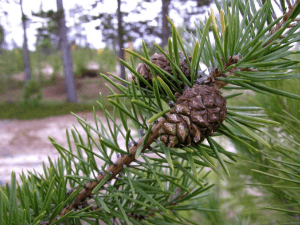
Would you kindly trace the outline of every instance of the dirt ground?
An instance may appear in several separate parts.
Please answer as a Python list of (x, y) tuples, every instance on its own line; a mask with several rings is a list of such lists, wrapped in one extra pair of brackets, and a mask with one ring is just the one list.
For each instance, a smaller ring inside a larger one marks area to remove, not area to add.
[[(50, 136), (59, 144), (68, 149), (66, 134), (66, 128), (71, 129), (74, 125), (80, 134), (85, 134), (83, 129), (73, 115), (64, 115), (62, 116), (50, 117), (42, 119), (26, 120), (0, 120), (0, 184), (10, 181), (10, 175), (13, 170), (18, 174), (22, 172), (22, 170), (26, 173), (27, 170), (32, 170), (33, 168), (38, 172), (43, 173), (42, 168), (42, 162), (44, 161), (48, 166), (48, 156), (52, 159), (56, 159), (59, 155), (57, 151), (48, 138)], [(93, 114), (90, 112), (77, 113), (81, 118), (86, 117), (87, 121), (91, 122), (91, 124), (94, 124)], [(98, 116), (102, 117), (100, 112)]]
[[(75, 78), (75, 82), (77, 93), (78, 101), (83, 102), (87, 100), (95, 99), (99, 99), (99, 92), (101, 92), (104, 96), (109, 93), (108, 89), (105, 87), (105, 83), (102, 77), (97, 77), (95, 78)], [(48, 86), (42, 87), (42, 92), (43, 94), (42, 101), (66, 101), (67, 99), (66, 91), (66, 87), (64, 79), (59, 77), (55, 80), (56, 81)], [(0, 94), (0, 102), (21, 102), (23, 97), (23, 91), (22, 87), (13, 87), (17, 84), (14, 84), (12, 80), (9, 86), (10, 88), (4, 93)]]
[[(10, 181), (11, 172), (15, 170), (19, 181), (18, 175), (24, 171), (25, 175), (29, 169), (31, 172), (34, 168), (38, 172), (43, 173), (42, 161), (48, 165), (48, 156), (53, 160), (59, 156), (57, 151), (50, 141), (48, 137), (52, 137), (57, 143), (68, 149), (66, 134), (66, 129), (71, 129), (74, 125), (80, 134), (86, 134), (74, 116), (69, 114), (61, 116), (42, 118), (44, 119), (22, 120), (10, 119), (0, 120), (0, 185)], [(78, 97), (79, 102), (99, 98), (99, 91), (104, 95), (108, 94), (108, 90), (105, 86), (105, 83), (102, 77), (90, 78), (86, 77), (85, 79), (79, 78), (75, 79)], [(43, 100), (50, 101), (66, 101), (66, 89), (63, 77), (58, 77), (54, 84), (42, 88), (43, 96)], [(21, 87), (10, 87), (8, 91), (0, 96), (0, 102), (20, 102), (22, 99), (23, 91)], [(85, 117), (93, 124), (94, 118), (91, 112), (76, 113), (81, 117)], [(24, 75), (21, 74), (21, 79), (24, 79)], [(102, 118), (101, 113), (96, 114)], [(105, 118), (101, 121), (105, 124)], [(125, 141), (122, 140), (125, 147)]]

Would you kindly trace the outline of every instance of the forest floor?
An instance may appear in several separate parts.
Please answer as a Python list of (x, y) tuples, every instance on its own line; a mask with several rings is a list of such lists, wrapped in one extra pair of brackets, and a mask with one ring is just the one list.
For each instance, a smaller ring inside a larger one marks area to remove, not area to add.
[[(68, 149), (66, 134), (66, 129), (72, 129), (74, 125), (80, 134), (84, 136), (85, 132), (77, 121), (75, 116), (71, 115), (69, 111), (73, 111), (73, 108), (77, 110), (76, 114), (81, 117), (86, 117), (87, 120), (93, 124), (94, 119), (92, 111), (92, 105), (97, 106), (96, 100), (99, 100), (99, 92), (106, 96), (108, 92), (102, 77), (96, 78), (81, 78), (75, 80), (79, 105), (89, 102), (90, 106), (83, 107), (84, 111), (80, 111), (80, 107), (70, 107), (65, 106), (66, 98), (66, 88), (63, 79), (58, 78), (54, 84), (48, 85), (42, 87), (43, 95), (42, 104), (50, 105), (55, 103), (59, 105), (57, 111), (65, 107), (70, 110), (60, 110), (63, 111), (68, 111), (66, 115), (58, 115), (66, 112), (59, 112), (55, 113), (47, 112), (39, 112), (39, 114), (45, 115), (44, 118), (34, 119), (24, 119), (26, 120), (4, 118), (0, 120), (0, 185), (11, 180), (10, 175), (12, 171), (19, 175), (23, 170), (26, 175), (27, 171), (34, 169), (39, 173), (43, 173), (42, 161), (49, 165), (48, 156), (54, 161), (59, 155), (58, 152), (49, 140), (49, 137), (53, 138), (57, 143)], [(22, 87), (11, 87), (6, 93), (0, 95), (1, 102), (10, 102), (12, 110), (21, 102), (23, 92)], [(96, 112), (97, 116), (99, 116), (104, 124), (105, 119), (100, 112)], [(57, 105), (55, 107), (49, 109), (56, 110)], [(53, 114), (58, 116), (48, 116)], [(15, 113), (24, 113), (21, 111)], [(28, 118), (35, 117), (33, 115)], [(32, 111), (31, 114), (35, 112), (37, 111)], [(86, 111), (88, 107), (90, 110)], [(19, 179), (17, 174), (17, 181)]]
[[(99, 76), (95, 78), (76, 78), (75, 82), (77, 93), (78, 101), (79, 103), (92, 100), (91, 99), (99, 98), (99, 91), (104, 92), (104, 96), (108, 92), (103, 78)], [(58, 101), (62, 102), (67, 100), (66, 89), (64, 78), (58, 76), (54, 82), (46, 81), (41, 82), (42, 88), (43, 97), (41, 102)], [(22, 82), (15, 80), (11, 80), (8, 84), (8, 90), (0, 95), (0, 102), (7, 102), (16, 103), (22, 101), (23, 93), (23, 80)]]
[[(35, 169), (39, 173), (43, 173), (42, 161), (48, 165), (48, 156), (53, 160), (57, 158), (59, 154), (48, 138), (49, 137), (53, 138), (57, 143), (68, 149), (68, 146), (66, 136), (66, 129), (73, 128), (73, 124), (80, 134), (84, 135), (84, 131), (73, 115), (64, 115), (62, 116), (48, 117), (43, 119), (23, 120), (10, 119), (8, 120), (0, 120), (0, 167), (0, 182), (5, 182), (10, 181), (10, 175), (13, 170), (18, 174), (24, 171)], [(86, 117), (88, 121), (93, 121), (93, 114), (90, 112), (81, 112), (76, 114), (81, 117)]]

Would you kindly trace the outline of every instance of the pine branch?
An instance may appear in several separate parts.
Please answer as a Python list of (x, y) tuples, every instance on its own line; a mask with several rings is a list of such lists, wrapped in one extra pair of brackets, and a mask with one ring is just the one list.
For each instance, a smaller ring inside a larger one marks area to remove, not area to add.
[[(185, 193), (181, 194), (181, 189), (179, 188), (177, 188), (176, 193), (169, 198), (169, 199), (165, 201), (165, 203), (170, 202), (172, 203), (168, 204), (172, 207), (168, 210), (171, 210), (172, 212), (172, 208), (175, 206), (179, 206), (179, 201), (185, 197), (186, 197), (187, 193)], [(135, 212), (129, 212), (131, 213), (127, 213), (127, 216), (141, 221), (142, 220), (146, 220), (147, 218), (148, 217), (142, 214), (143, 213)], [(156, 218), (155, 213), (159, 213), (163, 214), (163, 212), (159, 209), (151, 209), (149, 214), (148, 215), (148, 216), (153, 218), (154, 219)], [(101, 213), (105, 213), (101, 208), (96, 205), (93, 205), (95, 206), (89, 208), (89, 211), (97, 211)], [(84, 202), (83, 203), (84, 207), (88, 207), (89, 205), (90, 204), (86, 201)], [(141, 208), (140, 211), (144, 211), (145, 210)], [(120, 174), (122, 174), (121, 172)], [(174, 213), (174, 210), (173, 211)]]
[[(76, 197), (70, 206), (64, 208), (56, 218), (52, 220), (49, 224), (53, 223), (61, 217), (72, 210), (76, 209), (91, 196), (94, 189), (101, 181), (110, 176), (109, 180), (114, 179), (124, 168), (124, 166), (128, 166), (135, 161), (136, 155), (137, 150), (143, 145), (144, 139), (144, 135), (135, 145), (130, 148), (130, 154), (121, 156), (116, 162), (109, 166), (109, 167), (104, 173), (99, 174), (96, 181), (91, 181), (87, 183), (84, 189), (80, 191), (80, 192)], [(153, 142), (159, 135), (159, 130), (166, 119), (162, 118), (152, 127), (152, 131), (147, 141), (142, 148), (142, 152), (146, 150)]]
[[(228, 84), (228, 83), (225, 82), (217, 79), (220, 77), (224, 77), (224, 78), (228, 77), (232, 75), (235, 76), (239, 76), (233, 72), (236, 70), (243, 71), (253, 71), (253, 69), (249, 68), (243, 68), (235, 67), (231, 68), (228, 70), (229, 67), (233, 65), (234, 66), (237, 62), (243, 58), (239, 55), (235, 55), (235, 56), (229, 58), (228, 62), (226, 64), (222, 58), (223, 68), (226, 73), (223, 73), (220, 68), (216, 68), (211, 71), (210, 75), (206, 81), (206, 83), (211, 82), (213, 83), (216, 89), (220, 89)], [(289, 8), (288, 12), (285, 13), (282, 20), (278, 23), (276, 25), (270, 32), (270, 36), (280, 29), (283, 25), (283, 24), (289, 20), (298, 3), (299, 3), (299, 0), (298, 0), (292, 5), (289, 4)], [(271, 39), (262, 47), (264, 48), (273, 42), (273, 39)], [(294, 26), (294, 25), (288, 25), (287, 28), (295, 27)], [(284, 36), (280, 36), (280, 38), (284, 38)], [(294, 21), (298, 21), (295, 18)]]
[[(81, 190), (72, 203), (61, 211), (60, 214), (49, 223), (43, 221), (43, 224), (52, 224), (60, 218), (65, 215), (70, 211), (83, 208), (83, 204), (85, 207), (88, 199), (93, 197), (92, 193), (96, 186), (103, 180), (107, 179), (103, 185), (108, 181), (116, 178), (116, 177), (124, 168), (124, 166), (130, 166), (131, 163), (136, 161), (137, 150), (138, 152), (141, 147), (142, 149), (138, 154), (145, 151), (147, 148), (151, 148), (151, 144), (159, 137), (159, 131), (162, 127), (166, 120), (162, 116), (156, 121), (151, 130), (150, 136), (147, 138), (147, 142), (145, 144), (144, 142), (146, 135), (140, 138), (129, 150), (130, 154), (126, 155), (122, 155), (117, 161), (110, 165), (106, 171), (99, 174), (96, 179), (98, 181), (91, 181), (86, 183), (83, 190)], [(70, 194), (79, 187), (76, 187), (67, 192), (69, 196)], [(201, 82), (198, 82), (198, 84), (205, 84), (205, 80)], [(132, 214), (131, 216), (135, 218), (138, 215)], [(182, 194), (181, 198), (184, 196)]]
[[(300, 0), (296, 0), (298, 1), (295, 1), (294, 5), (290, 5), (289, 3), (289, 11), (286, 13), (285, 14), (283, 18), (270, 32), (271, 35), (281, 28), (283, 24), (289, 20), (289, 18), (294, 10), (299, 1)], [(271, 39), (270, 42), (267, 44), (271, 43)]]
[[(58, 216), (58, 217), (52, 220), (51, 223), (55, 222), (59, 218), (74, 209), (78, 209), (80, 205), (88, 199), (91, 195), (94, 189), (100, 182), (106, 178), (109, 180), (113, 179), (124, 169), (124, 165), (128, 166), (135, 161), (136, 153), (139, 148), (143, 144), (145, 135), (134, 146), (130, 148), (130, 155), (123, 155), (104, 172), (106, 173), (99, 174), (96, 181), (92, 181), (88, 182), (83, 190), (78, 194), (73, 202), (70, 206), (64, 208)], [(223, 60), (223, 68), (226, 73), (224, 73), (218, 68), (213, 69), (208, 77), (207, 76), (204, 80), (202, 76), (194, 83), (201, 84), (205, 84), (212, 83), (217, 90), (227, 85), (227, 83), (217, 79), (223, 77), (227, 77), (231, 75), (237, 75), (233, 73), (238, 67), (234, 67), (230, 68), (230, 66), (235, 65), (241, 59), (239, 55), (235, 55), (229, 59), (226, 63)], [(142, 148), (142, 152), (146, 149), (151, 145), (153, 141), (157, 139), (159, 135), (159, 130), (162, 126), (165, 121), (166, 120), (162, 118), (153, 126), (152, 131), (148, 139), (146, 144)], [(271, 30), (270, 34), (275, 33), (288, 19), (294, 9), (298, 0), (289, 10), (284, 16), (281, 22), (276, 25), (276, 27)], [(253, 71), (252, 69), (244, 68), (239, 68), (240, 71)], [(273, 40), (271, 39), (266, 45), (270, 44)], [(132, 216), (136, 215), (129, 215)], [(110, 176), (110, 178), (107, 177)]]
[[(43, 222), (43, 224), (52, 224), (70, 211), (80, 209), (87, 206), (86, 204), (88, 199), (93, 197), (93, 191), (98, 190), (99, 184), (102, 185), (100, 188), (106, 189), (103, 186), (108, 180), (117, 179), (120, 173), (126, 166), (130, 166), (132, 162), (134, 162), (138, 156), (148, 148), (151, 148), (151, 144), (159, 137), (159, 131), (166, 121), (162, 116), (149, 130), (150, 136), (145, 135), (133, 146), (129, 150), (129, 154), (123, 154), (117, 161), (112, 164), (103, 172), (97, 176), (96, 180), (86, 183), (83, 190), (77, 195), (72, 203), (61, 211), (57, 217), (50, 222)], [(239, 67), (239, 62), (244, 59), (238, 54), (233, 56), (234, 52), (233, 50), (231, 56), (227, 61), (227, 56), (222, 51), (222, 47), (218, 38), (217, 50), (223, 54), (218, 55), (218, 51), (216, 54), (218, 57), (218, 64), (220, 68), (214, 67), (208, 76), (205, 76), (204, 73), (199, 75), (198, 71), (198, 67), (192, 68), (196, 71), (194, 77), (198, 76), (194, 84), (192, 75), (191, 83), (182, 73), (183, 84), (189, 84), (192, 88), (192, 84), (214, 85), (215, 89), (219, 89), (227, 85), (226, 79), (231, 79), (231, 76), (235, 76), (232, 83), (235, 84), (235, 78), (239, 83), (240, 76), (236, 70), (240, 71), (257, 72), (250, 68), (243, 66)], [(150, 71), (154, 77), (152, 81), (153, 85), (145, 82), (147, 84), (145, 88), (149, 88), (154, 90), (154, 95), (158, 103), (160, 103), (159, 108), (152, 110), (155, 112), (163, 109), (160, 100), (161, 95), (156, 81), (169, 82), (164, 75), (171, 75), (154, 65), (147, 56), (147, 50), (145, 53), (147, 58), (144, 58), (128, 50), (127, 52), (138, 57), (150, 67)], [(258, 51), (265, 46), (275, 42), (272, 38), (272, 34), (276, 33), (281, 28), (283, 24), (289, 20), (299, 0), (289, 9), (289, 11), (284, 16), (281, 22), (280, 22), (271, 30), (269, 39), (265, 40), (251, 46), (251, 51)], [(173, 31), (173, 48), (176, 61), (172, 61), (173, 55), (170, 56), (157, 46), (162, 53), (170, 61), (173, 73), (176, 74), (176, 71), (181, 74), (181, 71), (179, 63), (178, 48), (176, 39), (178, 35), (172, 23)], [(241, 129), (247, 129), (247, 135), (251, 136), (254, 140), (258, 140), (267, 145), (269, 145), (250, 129), (243, 125), (243, 121), (240, 123), (234, 121), (231, 114), (228, 118), (227, 122), (231, 122), (231, 126)], [(212, 153), (216, 157), (227, 172), (227, 169), (221, 157), (219, 157), (219, 152), (225, 153), (226, 151), (211, 139), (209, 139), (210, 146), (207, 146), (214, 150)], [(206, 43), (206, 36), (210, 27), (210, 22), (207, 22), (204, 34), (204, 39), (199, 42), (199, 48), (200, 49), (195, 48), (195, 54), (193, 54), (194, 59), (200, 60), (201, 55), (203, 48)], [(187, 158), (187, 159), (193, 166), (193, 158), (192, 153), (195, 146), (191, 145)], [(213, 15), (211, 15), (209, 21), (213, 21), (214, 34), (218, 37), (217, 26)], [(136, 74), (139, 79), (141, 75), (133, 68), (129, 66), (124, 62), (120, 61), (133, 73)], [(127, 216), (139, 219), (145, 219), (142, 215), (140, 218), (139, 214), (134, 213), (130, 214), (127, 213)], [(115, 101), (115, 105), (129, 116), (129, 112), (124, 109), (122, 105)], [(131, 91), (127, 91), (125, 88), (121, 88), (120, 91), (128, 97)], [(165, 152), (168, 163), (172, 164), (172, 158), (169, 152), (169, 157)], [(210, 163), (210, 157), (206, 152), (204, 162)], [(246, 62), (255, 60), (256, 55), (251, 58), (251, 54)], [(137, 99), (133, 99), (131, 103), (143, 103)], [(169, 96), (164, 95), (166, 99), (171, 99), (170, 96), (174, 96), (172, 92)], [(243, 118), (245, 115), (234, 114), (232, 115)], [(189, 173), (183, 167), (180, 167), (185, 174)], [(142, 107), (152, 109), (146, 104), (142, 104)], [(155, 78), (156, 71), (161, 77)], [(188, 63), (191, 64), (186, 53), (185, 53)], [(191, 166), (194, 174), (196, 168)], [(94, 210), (101, 211), (97, 206)], [(79, 186), (72, 189), (73, 191), (80, 187)], [(210, 50), (212, 49), (208, 41), (209, 49)], [(191, 178), (195, 181), (196, 180), (191, 174)], [(247, 80), (245, 80), (245, 85), (248, 85)], [(198, 56), (198, 49), (202, 50), (200, 52)], [(259, 91), (264, 88), (258, 87)], [(254, 119), (248, 116), (247, 119)], [(236, 139), (242, 141), (237, 136)], [(171, 47), (171, 41), (168, 47)], [(195, 60), (193, 65), (197, 64)], [(251, 84), (255, 88), (255, 84)], [(261, 120), (259, 122), (267, 122)], [(128, 86), (131, 83), (127, 82)], [(272, 23), (275, 24), (277, 20)], [(178, 40), (180, 45), (182, 43)], [(133, 82), (131, 86), (135, 85)], [(168, 88), (164, 90), (168, 90), (171, 92)], [(158, 178), (157, 181), (161, 182)], [(248, 56), (246, 54), (242, 56)], [(273, 92), (269, 90), (265, 91)], [(139, 86), (140, 91), (142, 90)], [(263, 45), (266, 41), (267, 43)], [(220, 128), (223, 134), (222, 129)], [(287, 26), (283, 28), (289, 27)], [(258, 48), (254, 47), (258, 46)], [(160, 78), (164, 78), (164, 80)]]
[[(151, 130), (150, 136), (147, 138), (147, 142), (144, 144), (145, 135), (138, 140), (129, 150), (130, 154), (126, 155), (122, 155), (117, 161), (110, 165), (108, 169), (104, 172), (101, 172), (96, 179), (98, 181), (91, 181), (86, 183), (84, 189), (80, 191), (80, 193), (76, 196), (74, 200), (69, 206), (64, 208), (57, 217), (53, 219), (50, 223), (44, 222), (42, 224), (52, 224), (60, 218), (65, 215), (72, 210), (82, 209), (84, 204), (85, 206), (88, 198), (94, 197), (92, 193), (96, 186), (103, 180), (107, 179), (103, 185), (108, 181), (116, 178), (116, 177), (124, 168), (124, 166), (130, 166), (130, 164), (136, 160), (137, 151), (142, 148), (140, 152), (144, 152), (147, 148), (151, 148), (151, 144), (159, 137), (159, 131), (162, 127), (166, 120), (161, 116), (155, 123)], [(68, 192), (68, 196), (70, 194), (79, 187), (75, 187)], [(197, 83), (198, 84), (205, 84), (205, 80)], [(133, 214), (129, 216), (137, 216)]]

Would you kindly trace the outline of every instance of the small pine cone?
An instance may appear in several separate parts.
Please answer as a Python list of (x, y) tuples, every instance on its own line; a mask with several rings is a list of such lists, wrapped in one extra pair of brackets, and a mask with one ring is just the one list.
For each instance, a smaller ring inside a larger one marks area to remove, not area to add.
[[(170, 61), (161, 53), (157, 54), (156, 52), (155, 54), (151, 56), (151, 62), (158, 66), (160, 68), (169, 73), (173, 75), (172, 66), (171, 68)], [(140, 63), (137, 67), (137, 72), (142, 75), (143, 78), (151, 84), (152, 82), (153, 77), (150, 71), (150, 69), (148, 65), (144, 63)], [(184, 75), (189, 78), (190, 76), (190, 70), (186, 59), (184, 53), (180, 51), (179, 54), (180, 68)], [(146, 87), (146, 86), (143, 82), (139, 82), (142, 87)], [(177, 78), (180, 79), (180, 77), (177, 73)], [(191, 62), (191, 58), (189, 55), (189, 59)]]
[(212, 86), (204, 85), (199, 85), (195, 84), (191, 89), (184, 91), (182, 95), (178, 97), (175, 107), (170, 110), (170, 112), (165, 115), (166, 120), (159, 132), (161, 141), (169, 147), (173, 147), (186, 146), (195, 143), (201, 142), (206, 138), (218, 130), (221, 124), (224, 120), (227, 114), (226, 103), (226, 99), (219, 93), (221, 92)]
[[(180, 66), (181, 70), (186, 77), (190, 78), (190, 69), (189, 69), (187, 61), (185, 56), (183, 52), (180, 51), (179, 54), (179, 58)], [(192, 59), (191, 56), (188, 56), (190, 63)]]
[[(137, 69), (136, 69), (139, 74), (148, 82), (151, 84), (152, 82), (153, 77), (150, 71), (150, 69), (148, 65), (144, 63), (140, 63), (139, 65), (138, 63)], [(142, 82), (140, 82), (141, 87), (142, 87), (146, 88), (147, 86)], [(135, 81), (135, 76), (134, 79)]]

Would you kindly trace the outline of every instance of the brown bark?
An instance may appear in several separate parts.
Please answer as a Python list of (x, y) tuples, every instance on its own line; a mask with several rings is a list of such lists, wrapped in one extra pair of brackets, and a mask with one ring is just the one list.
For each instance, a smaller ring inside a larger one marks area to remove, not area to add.
[(58, 20), (58, 26), (60, 42), (60, 47), (62, 54), (63, 65), (64, 71), (64, 75), (67, 91), (67, 101), (70, 102), (77, 102), (77, 98), (76, 89), (73, 73), (73, 67), (71, 50), (70, 45), (68, 41), (67, 34), (67, 29), (65, 19), (63, 4), (62, 0), (57, 0), (57, 12), (59, 17)]

